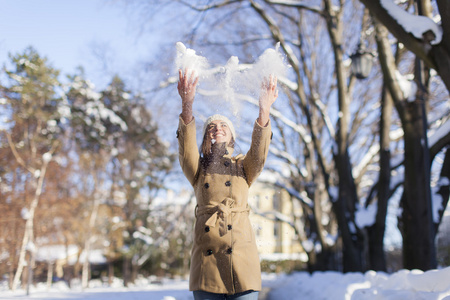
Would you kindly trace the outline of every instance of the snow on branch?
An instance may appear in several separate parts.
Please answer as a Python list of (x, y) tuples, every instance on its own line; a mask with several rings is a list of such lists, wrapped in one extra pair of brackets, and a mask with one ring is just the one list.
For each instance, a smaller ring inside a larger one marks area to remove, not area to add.
[(298, 160), (290, 154), (288, 152), (277, 149), (273, 147), (270, 147), (269, 150), (271, 153), (278, 157), (284, 158), (285, 159), (291, 164), (297, 166), (298, 164)]
[(33, 174), (36, 172), (36, 169), (26, 164), (25, 162), (17, 151), (16, 147), (12, 140), (11, 134), (9, 132), (5, 132), (8, 140), (8, 143), (14, 156), (19, 164)]
[(421, 16), (413, 15), (404, 10), (398, 6), (391, 0), (380, 0), (380, 3), (384, 9), (388, 12), (389, 15), (396, 20), (398, 24), (404, 28), (404, 30), (410, 33), (415, 37), (420, 40), (424, 39), (424, 36), (426, 33), (431, 31), (434, 35), (434, 39), (429, 42), (433, 45), (435, 45), (440, 43), (442, 39), (442, 28), (431, 19), (425, 16)]
[(354, 178), (358, 178), (360, 176), (361, 172), (367, 165), (371, 163), (374, 157), (378, 154), (380, 149), (380, 145), (378, 144), (374, 144), (376, 145), (372, 145), (364, 156), (360, 161), (359, 164), (353, 167), (352, 172)]
[(270, 211), (264, 212), (260, 211), (253, 207), (252, 208), (252, 212), (256, 214), (272, 221), (278, 221), (283, 222), (289, 225), (294, 228), (295, 228), (295, 226), (291, 219), (287, 216), (277, 211)]
[(315, 95), (314, 98), (314, 103), (318, 109), (323, 118), (324, 121), (330, 135), (333, 140), (335, 139), (335, 130), (332, 124), (332, 122), (329, 116), (326, 112), (326, 107), (322, 101)]
[(295, 198), (299, 200), (307, 205), (312, 208), (314, 205), (313, 201), (308, 197), (302, 193), (300, 193), (296, 190), (287, 186), (286, 185), (279, 181), (277, 181), (274, 185), (281, 188), (286, 190), (290, 196)]
[(444, 123), (435, 130), (433, 131), (428, 131), (428, 141), (429, 147), (431, 147), (437, 143), (440, 140), (449, 134), (450, 134), (450, 123), (449, 119), (448, 119), (444, 121)]
[(292, 49), (286, 42), (282, 33), (280, 29), (273, 18), (271, 18), (261, 6), (255, 2), (256, 1), (251, 0), (251, 5), (255, 10), (263, 19), (269, 27), (270, 30), (275, 40), (279, 41), (282, 48), (286, 54), (289, 61), (292, 66), (297, 73), (299, 73), (300, 67), (300, 63), (297, 58)]
[[(277, 118), (281, 121), (286, 125), (290, 127), (295, 131), (300, 134), (301, 137), (304, 142), (308, 144), (312, 141), (310, 134), (309, 136), (308, 134), (304, 128), (295, 122), (292, 121), (285, 117), (281, 112), (277, 110), (272, 107), (270, 111), (270, 114)], [(247, 101), (248, 102), (257, 106), (259, 105), (257, 100), (250, 96), (239, 94), (235, 95), (243, 100)]]

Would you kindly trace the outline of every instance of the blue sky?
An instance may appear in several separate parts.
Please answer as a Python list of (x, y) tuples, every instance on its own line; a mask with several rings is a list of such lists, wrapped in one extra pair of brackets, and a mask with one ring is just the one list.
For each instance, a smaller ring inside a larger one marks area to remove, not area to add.
[(138, 28), (138, 20), (133, 24), (127, 16), (123, 5), (114, 4), (114, 1), (100, 0), (0, 0), (0, 67), (8, 61), (8, 53), (15, 54), (22, 51), (29, 46), (33, 46), (39, 54), (48, 58), (53, 67), (61, 70), (63, 74), (74, 73), (77, 67), (82, 65), (85, 69), (88, 78), (98, 85), (106, 84), (104, 76), (99, 70), (102, 65), (99, 59), (95, 57), (93, 49), (105, 49), (109, 60), (109, 68), (115, 71), (125, 69), (139, 58), (145, 55), (149, 50), (143, 39), (137, 36)]

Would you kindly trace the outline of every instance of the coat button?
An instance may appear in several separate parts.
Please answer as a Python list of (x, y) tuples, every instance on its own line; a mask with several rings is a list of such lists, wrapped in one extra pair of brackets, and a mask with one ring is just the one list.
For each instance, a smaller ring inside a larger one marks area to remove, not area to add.
[(225, 167), (227, 167), (231, 164), (230, 163), (228, 160), (224, 162)]
[(231, 254), (232, 252), (232, 248), (228, 248), (227, 251), (228, 254)]
[(231, 182), (230, 181), (226, 181), (225, 184), (227, 186), (231, 186)]
[(205, 227), (205, 232), (209, 232), (210, 231), (210, 227), (208, 226)]
[(206, 255), (208, 256), (213, 254), (213, 251), (209, 249), (209, 250), (206, 251)]
[(231, 230), (232, 229), (232, 225), (228, 225), (228, 230)]
[(205, 189), (208, 189), (210, 185), (208, 184), (210, 183), (205, 183), (204, 186)]

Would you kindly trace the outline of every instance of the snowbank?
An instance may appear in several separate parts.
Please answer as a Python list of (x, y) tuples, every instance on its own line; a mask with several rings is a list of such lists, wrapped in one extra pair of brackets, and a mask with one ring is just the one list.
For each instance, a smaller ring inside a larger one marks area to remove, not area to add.
[(418, 300), (435, 300), (450, 299), (450, 266), (444, 269), (424, 272), (417, 270), (402, 270), (392, 274), (388, 274), (381, 272), (368, 271), (364, 274), (360, 273), (351, 273), (343, 274), (329, 271), (325, 272), (317, 272), (311, 275), (304, 272), (293, 273), (292, 275), (280, 277), (275, 282), (271, 283), (272, 289), (269, 295), (269, 299), (273, 300), (294, 299), (313, 299), (318, 300), (322, 299), (365, 300), (395, 300), (399, 299)]

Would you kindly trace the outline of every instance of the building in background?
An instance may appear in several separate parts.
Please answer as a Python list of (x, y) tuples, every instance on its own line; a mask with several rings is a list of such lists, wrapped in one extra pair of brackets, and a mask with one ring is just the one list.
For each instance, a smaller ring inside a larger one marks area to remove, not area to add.
[[(293, 223), (292, 217), (293, 207), (289, 194), (283, 189), (274, 188), (270, 185), (264, 184), (260, 182), (256, 182), (251, 188), (249, 194), (249, 204), (251, 208), (250, 220), (254, 228), (257, 246), (262, 259), (269, 260), (301, 260), (302, 249), (298, 238), (293, 227), (288, 222)], [(282, 219), (286, 221), (276, 221), (276, 219)]]

